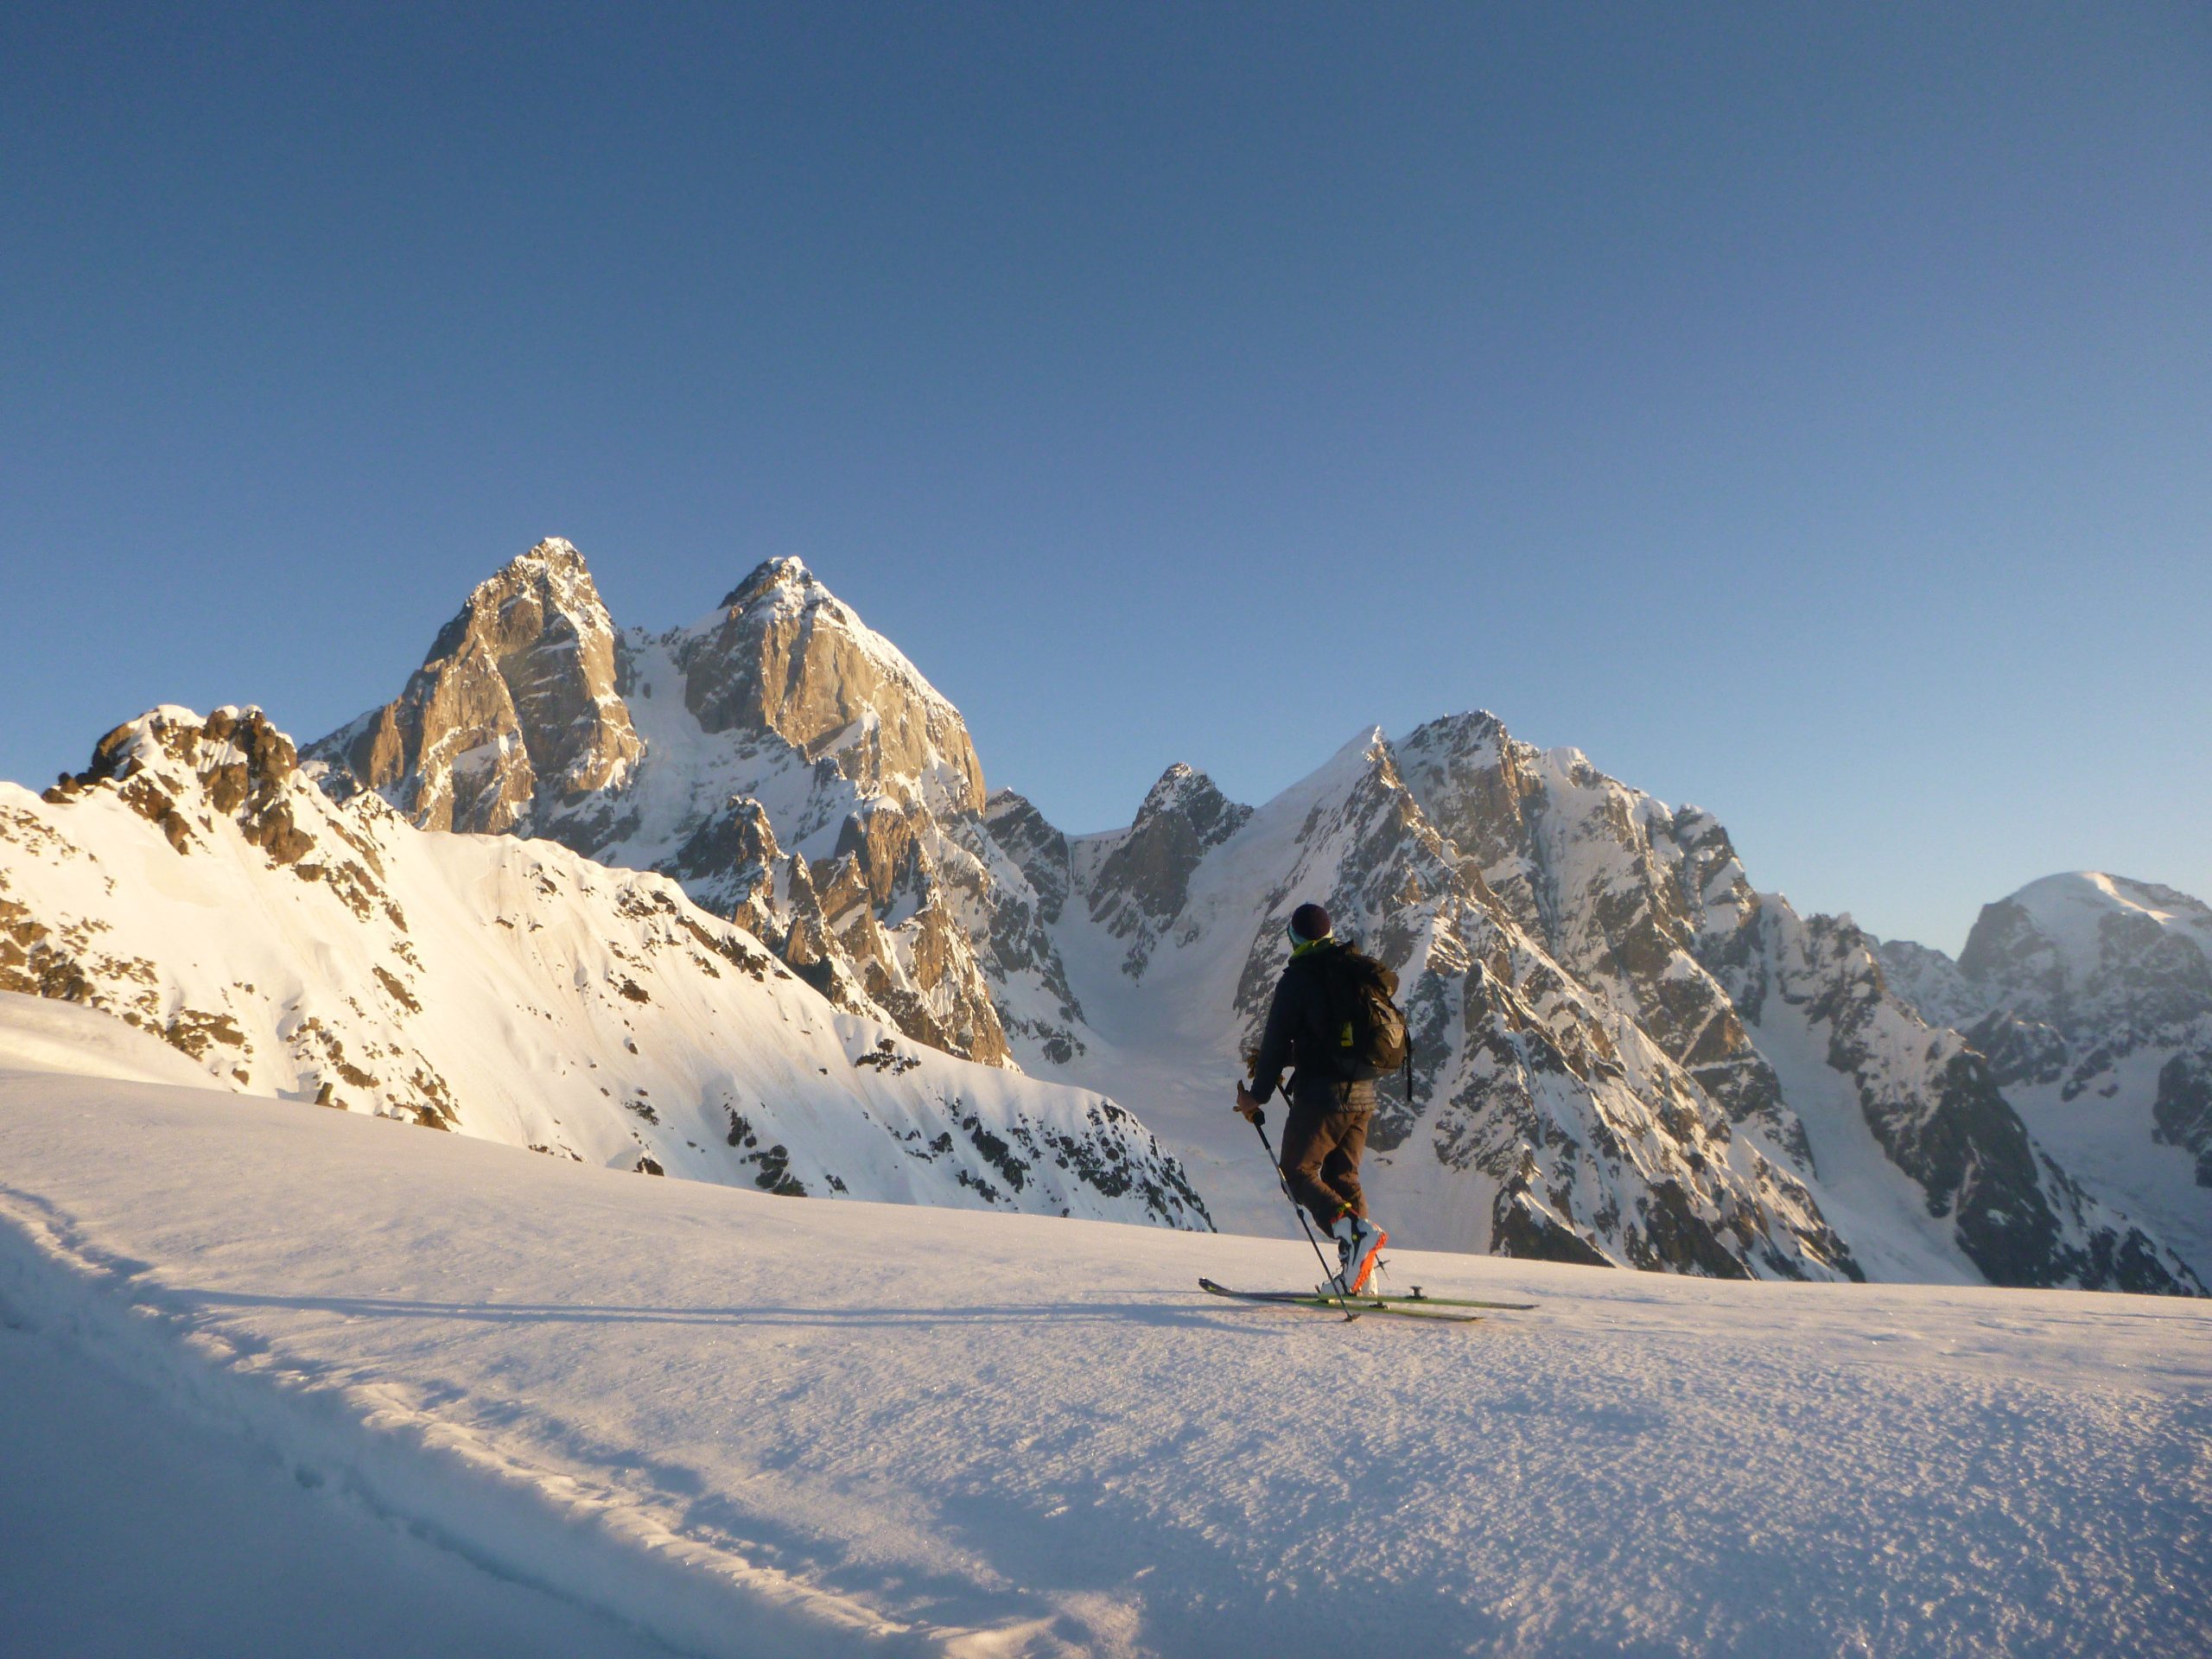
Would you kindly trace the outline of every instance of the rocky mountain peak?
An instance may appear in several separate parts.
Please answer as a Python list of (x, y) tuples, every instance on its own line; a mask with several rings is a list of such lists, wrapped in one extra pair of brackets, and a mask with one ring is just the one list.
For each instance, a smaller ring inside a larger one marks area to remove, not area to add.
[(725, 610), (743, 609), (775, 588), (786, 588), (799, 589), (820, 585), (799, 557), (788, 556), (764, 561), (721, 601), (720, 608)]
[(1405, 781), (1442, 834), (1452, 839), (1466, 864), (1483, 876), (1522, 926), (1540, 928), (1539, 893), (1530, 879), (1531, 831), (1525, 804), (1541, 788), (1535, 772), (1535, 751), (1513, 740), (1496, 715), (1479, 709), (1427, 722), (1397, 746)]
[(1071, 893), (1070, 848), (1066, 836), (1049, 823), (1034, 804), (1014, 791), (1003, 789), (993, 793), (986, 805), (983, 822), (989, 836), (1030, 885), (1036, 896), (1038, 918), (1048, 926), (1058, 921)]
[(162, 705), (105, 733), (96, 743), (85, 772), (64, 775), (45, 795), (51, 804), (61, 804), (102, 783), (121, 784), (167, 759), (199, 770), (206, 742), (229, 738), (243, 720), (251, 738), (267, 730), (281, 747), (272, 764), (281, 772), (289, 772), (293, 758), (289, 741), (269, 727), (259, 708), (219, 709), (204, 722), (195, 712), (178, 705)]
[(1155, 934), (1180, 912), (1187, 899), (1190, 880), (1208, 851), (1230, 839), (1252, 816), (1253, 808), (1230, 801), (1205, 774), (1180, 763), (1170, 766), (1147, 793), (1129, 830), (1100, 864), (1089, 888), (1090, 915), (1116, 937), (1136, 941), (1127, 960), (1132, 975), (1141, 975)]
[(106, 787), (162, 831), (175, 850), (186, 855), (205, 842), (215, 814), (234, 818), (249, 842), (263, 848), (275, 864), (296, 863), (314, 845), (314, 835), (298, 822), (289, 792), (296, 786), (297, 757), (294, 744), (256, 707), (224, 707), (202, 718), (191, 709), (165, 704), (110, 731), (99, 741), (86, 772), (65, 776), (41, 798), (49, 804), (66, 806)]
[(707, 734), (767, 728), (813, 761), (833, 755), (841, 772), (866, 791), (909, 798), (933, 810), (979, 813), (986, 800), (981, 765), (960, 714), (890, 642), (870, 629), (794, 557), (766, 561), (728, 594), (716, 613), (677, 634), (673, 644), (687, 708)]
[(764, 561), (697, 624), (660, 632), (615, 631), (574, 546), (554, 538), (534, 546), (474, 591), (399, 697), (312, 747), (318, 781), (340, 800), (372, 788), (423, 828), (508, 833), (554, 841), (597, 861), (674, 876), (694, 899), (753, 931), (846, 1012), (893, 1022), (923, 1044), (1001, 1065), (1012, 1060), (994, 997), (1021, 1004), (1019, 1029), (1052, 1052), (1077, 1052), (1076, 1014), (1027, 886), (982, 826), (983, 774), (961, 715), (889, 641), (873, 632), (796, 557)]
[(1170, 766), (1147, 792), (1134, 822), (1138, 830), (1156, 820), (1173, 817), (1187, 827), (1202, 847), (1212, 847), (1225, 840), (1251, 816), (1252, 808), (1230, 801), (1206, 774), (1180, 762)]
[[(2199, 1265), (2212, 1261), (2212, 1226), (2208, 1225), (2201, 1192), (2212, 1185), (2212, 906), (2169, 887), (2091, 870), (2046, 876), (1983, 908), (1956, 963), (1940, 952), (1900, 940), (1880, 946), (1888, 982), (1932, 1025), (1951, 1025), (1987, 1060), (1994, 1080), (2069, 1154), (2093, 1169), (2128, 1169), (2132, 1198), (2172, 1239), (2194, 1242)], [(2187, 1160), (2152, 1149), (2180, 1147)]]
[(1477, 709), (1440, 717), (1418, 728), (1421, 740), (1420, 747), (1432, 752), (1454, 753), (1473, 760), (1504, 748), (1515, 742), (1500, 717), (1488, 709)]
[(2212, 906), (2170, 887), (2099, 872), (2075, 872), (2042, 879), (1982, 909), (1957, 962), (1958, 970), (1990, 1004), (2072, 1033), (2085, 1021), (2103, 1025), (2120, 1018), (2140, 1028), (2184, 1020), (2212, 1012)]
[(632, 770), (645, 747), (618, 689), (613, 626), (583, 559), (574, 545), (558, 537), (543, 540), (478, 586), (439, 635), (399, 697), (311, 747), (309, 756), (342, 772), (356, 786), (377, 789), (423, 828), (497, 833), (526, 823), (535, 808), (558, 806), (620, 784)]

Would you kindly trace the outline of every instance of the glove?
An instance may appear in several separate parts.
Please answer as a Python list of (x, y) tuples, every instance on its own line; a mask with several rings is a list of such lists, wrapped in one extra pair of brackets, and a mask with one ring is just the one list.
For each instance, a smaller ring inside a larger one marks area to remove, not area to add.
[(1264, 1116), (1261, 1100), (1243, 1084), (1237, 1085), (1236, 1111), (1256, 1125), (1264, 1126)]

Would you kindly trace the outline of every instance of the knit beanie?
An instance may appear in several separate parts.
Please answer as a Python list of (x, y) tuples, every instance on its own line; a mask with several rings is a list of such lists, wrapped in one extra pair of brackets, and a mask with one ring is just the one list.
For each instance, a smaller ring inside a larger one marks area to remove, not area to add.
[(1301, 943), (1310, 943), (1329, 938), (1332, 931), (1331, 918), (1325, 909), (1318, 904), (1308, 903), (1299, 906), (1290, 919), (1290, 930), (1294, 937)]

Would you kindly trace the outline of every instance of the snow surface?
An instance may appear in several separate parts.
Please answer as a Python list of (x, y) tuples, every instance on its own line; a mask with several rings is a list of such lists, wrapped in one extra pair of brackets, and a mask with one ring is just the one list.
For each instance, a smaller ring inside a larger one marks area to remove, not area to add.
[[(1308, 1276), (1304, 1243), (1014, 1215), (790, 1200), (702, 1182), (655, 1181), (296, 1103), (59, 1071), (51, 1024), (26, 1065), (16, 998), (0, 999), (0, 1301), (15, 1332), (0, 1348), (2, 1468), (36, 1464), (20, 1437), (54, 1418), (90, 1447), (124, 1389), (191, 1422), (227, 1496), (206, 1517), (212, 1530), (278, 1520), (408, 1531), (531, 1596), (556, 1595), (686, 1653), (1654, 1653), (2199, 1654), (2212, 1647), (2212, 1307), (2177, 1299), (1942, 1287), (1727, 1283), (1467, 1256), (1398, 1255), (1399, 1284), (1538, 1300), (1538, 1309), (1461, 1327), (1233, 1306), (1197, 1294), (1195, 1276), (1281, 1286)], [(332, 1598), (390, 1561), (309, 1544), (306, 1569)], [(41, 1608), (111, 1567), (47, 1554)], [(104, 1471), (72, 1497), (120, 1525), (132, 1495)], [(11, 1479), (0, 1494), (11, 1537), (54, 1501)], [(61, 1396), (67, 1376), (97, 1371), (106, 1394)]]
[(1951, 1220), (1929, 1215), (1925, 1192), (1886, 1155), (1868, 1123), (1852, 1078), (1826, 1063), (1833, 1031), (1829, 1021), (1810, 1021), (1802, 1007), (1778, 996), (1767, 999), (1760, 1020), (1751, 1027), (1760, 1052), (1772, 1066), (1806, 1133), (1816, 1169), (1821, 1212), (1852, 1242), (1863, 1269), (1876, 1280), (1979, 1285), (1983, 1279), (1958, 1245)]

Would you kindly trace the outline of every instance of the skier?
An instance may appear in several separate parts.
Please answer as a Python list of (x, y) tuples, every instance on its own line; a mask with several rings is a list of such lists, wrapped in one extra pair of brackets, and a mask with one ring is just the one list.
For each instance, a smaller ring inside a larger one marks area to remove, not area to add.
[(1237, 1085), (1236, 1110), (1256, 1124), (1287, 1065), (1294, 1065), (1279, 1162), (1292, 1196), (1336, 1242), (1341, 1264), (1335, 1287), (1348, 1295), (1363, 1289), (1388, 1235), (1367, 1217), (1358, 1168), (1376, 1101), (1373, 1078), (1403, 1058), (1404, 1023), (1389, 1000), (1397, 986), (1395, 974), (1334, 938), (1331, 918), (1322, 906), (1306, 902), (1290, 918), (1291, 957), (1274, 994), (1262, 1041), (1252, 1060), (1251, 1086)]

